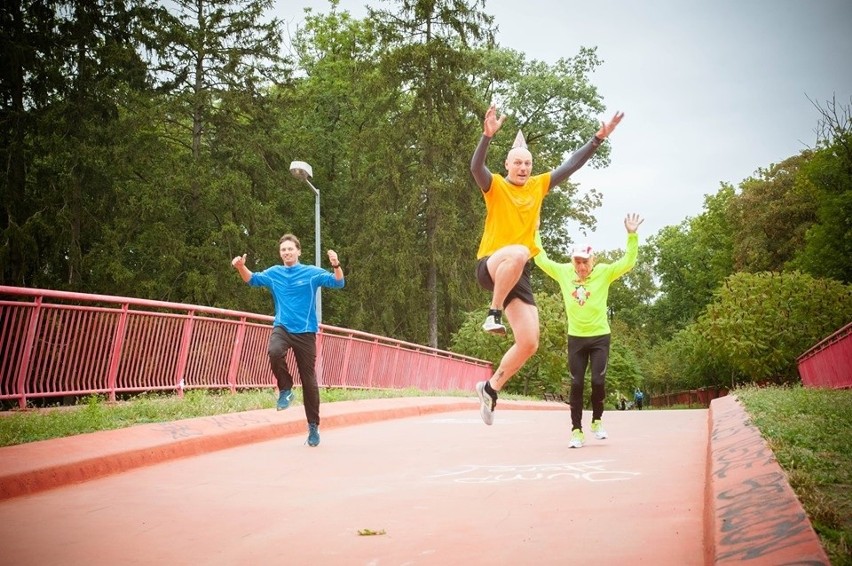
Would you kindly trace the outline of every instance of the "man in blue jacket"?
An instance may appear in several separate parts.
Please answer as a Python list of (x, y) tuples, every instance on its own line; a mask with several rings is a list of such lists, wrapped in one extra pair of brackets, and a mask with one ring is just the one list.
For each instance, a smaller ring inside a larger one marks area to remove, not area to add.
[(292, 234), (286, 234), (279, 239), (279, 252), (283, 265), (275, 265), (261, 272), (253, 273), (245, 266), (246, 254), (233, 258), (232, 264), (245, 282), (252, 286), (261, 286), (269, 289), (274, 300), (275, 314), (272, 333), (268, 343), (268, 353), (272, 371), (276, 378), (279, 391), (277, 410), (283, 410), (288, 408), (292, 399), (293, 378), (288, 369), (285, 358), (288, 351), (293, 350), (302, 385), (304, 406), (309, 432), (307, 444), (314, 447), (319, 444), (320, 438), (318, 430), (320, 422), (319, 411), (320, 399), (315, 370), (316, 354), (316, 336), (319, 326), (316, 310), (316, 292), (319, 287), (342, 288), (345, 284), (344, 275), (335, 250), (327, 250), (333, 273), (319, 267), (300, 264), (301, 246), (297, 237)]

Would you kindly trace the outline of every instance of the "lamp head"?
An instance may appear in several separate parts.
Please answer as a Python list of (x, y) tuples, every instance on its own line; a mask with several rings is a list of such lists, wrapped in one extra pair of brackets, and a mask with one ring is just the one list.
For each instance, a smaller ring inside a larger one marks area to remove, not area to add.
[(312, 167), (308, 163), (301, 161), (293, 161), (290, 165), (290, 171), (293, 176), (300, 180), (305, 181), (309, 180), (312, 176)]

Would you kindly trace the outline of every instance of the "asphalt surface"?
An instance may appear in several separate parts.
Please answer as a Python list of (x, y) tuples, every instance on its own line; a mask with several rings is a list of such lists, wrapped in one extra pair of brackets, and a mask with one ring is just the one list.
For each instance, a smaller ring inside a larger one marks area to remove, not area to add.
[[(308, 448), (302, 407), (150, 425), (0, 449), (0, 563), (13, 565), (98, 564), (292, 564), (296, 565), (609, 564), (683, 565), (713, 563), (724, 546), (714, 534), (713, 449), (713, 426), (708, 409), (669, 411), (610, 411), (603, 418), (610, 438), (596, 441), (586, 427), (586, 447), (569, 449), (570, 412), (565, 404), (500, 402), (493, 427), (482, 424), (475, 399), (420, 398), (327, 404), (322, 407), (321, 445)], [(765, 548), (746, 563), (782, 564)], [(742, 554), (734, 553), (730, 562), (744, 563)]]

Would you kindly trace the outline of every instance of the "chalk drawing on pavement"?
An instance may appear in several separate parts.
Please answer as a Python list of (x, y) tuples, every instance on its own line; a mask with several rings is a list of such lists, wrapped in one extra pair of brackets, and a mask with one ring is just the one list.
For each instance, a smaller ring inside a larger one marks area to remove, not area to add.
[(593, 461), (547, 464), (485, 465), (466, 465), (447, 470), (442, 470), (426, 478), (431, 479), (448, 479), (457, 483), (480, 484), (490, 484), (523, 481), (548, 481), (564, 479), (572, 479), (593, 482), (620, 481), (629, 480), (641, 474), (637, 472), (609, 469), (608, 464), (614, 460), (591, 460)]
[[(482, 421), (480, 417), (462, 418), (444, 417), (442, 418), (434, 418), (427, 421), (431, 424), (474, 424), (481, 425)], [(515, 424), (517, 423), (532, 422), (528, 419), (524, 419), (502, 418), (502, 415), (499, 424)]]

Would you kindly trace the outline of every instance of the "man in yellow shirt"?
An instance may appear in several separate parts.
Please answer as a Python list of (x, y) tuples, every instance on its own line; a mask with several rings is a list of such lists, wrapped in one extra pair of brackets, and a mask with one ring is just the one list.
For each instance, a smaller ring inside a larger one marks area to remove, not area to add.
[[(638, 254), (638, 228), (644, 220), (636, 214), (628, 214), (623, 223), (627, 231), (627, 246), (625, 255), (613, 264), (595, 264), (591, 246), (584, 244), (573, 247), (571, 263), (560, 263), (550, 260), (543, 248), (535, 258), (535, 264), (560, 284), (568, 323), (568, 365), (572, 381), (569, 399), (571, 408), (572, 432), (570, 447), (581, 448), (585, 440), (581, 422), (582, 417), (584, 381), (587, 367), (591, 366), (591, 378), (592, 432), (598, 440), (609, 437), (600, 420), (604, 411), (605, 379), (610, 347), (611, 332), (607, 315), (608, 294), (611, 283), (632, 269), (636, 262)], [(536, 232), (535, 242), (541, 248), (540, 234)]]
[(492, 104), (487, 111), (484, 119), (483, 134), (471, 160), (471, 172), (483, 196), (487, 211), (484, 230), (477, 255), (476, 278), (482, 287), (492, 292), (492, 301), (483, 328), (487, 332), (504, 335), (506, 331), (501, 319), (504, 309), (515, 336), (515, 342), (504, 355), (498, 368), (491, 378), (476, 385), (482, 419), (488, 425), (492, 424), (498, 393), (503, 386), (538, 349), (539, 321), (530, 281), (530, 260), (540, 252), (534, 241), (542, 201), (550, 189), (564, 181), (593, 155), (602, 142), (615, 128), (624, 115), (618, 111), (608, 123), (603, 123), (594, 137), (553, 171), (532, 176), (532, 157), (520, 132), (505, 161), (507, 175), (492, 174), (485, 165), (487, 150), (493, 137), (503, 124), (506, 116), (497, 117), (496, 107)]

